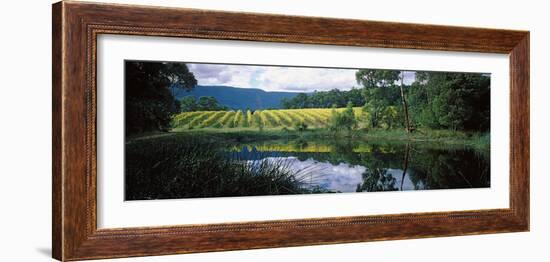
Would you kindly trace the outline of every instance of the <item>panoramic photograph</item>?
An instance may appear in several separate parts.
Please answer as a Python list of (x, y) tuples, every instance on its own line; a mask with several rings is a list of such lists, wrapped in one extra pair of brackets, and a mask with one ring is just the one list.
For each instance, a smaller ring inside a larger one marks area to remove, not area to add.
[(490, 188), (490, 95), (491, 75), (487, 73), (422, 71), (391, 69), (311, 67), (183, 62), (139, 61), (126, 60), (125, 65), (125, 175), (125, 201), (138, 200), (341, 193), (359, 193), (395, 191)]

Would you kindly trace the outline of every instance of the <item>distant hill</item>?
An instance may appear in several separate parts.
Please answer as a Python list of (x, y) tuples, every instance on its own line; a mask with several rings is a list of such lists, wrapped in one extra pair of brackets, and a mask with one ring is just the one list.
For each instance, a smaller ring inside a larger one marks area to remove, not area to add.
[(292, 98), (298, 94), (293, 92), (268, 92), (261, 89), (251, 88), (243, 88), (227, 86), (199, 86), (201, 85), (195, 87), (192, 91), (187, 92), (177, 88), (175, 95), (178, 100), (186, 96), (193, 96), (197, 98), (201, 96), (213, 96), (222, 105), (226, 106), (232, 109), (246, 109), (247, 107), (253, 110), (272, 108), (276, 109), (281, 107), (280, 103), (283, 98)]

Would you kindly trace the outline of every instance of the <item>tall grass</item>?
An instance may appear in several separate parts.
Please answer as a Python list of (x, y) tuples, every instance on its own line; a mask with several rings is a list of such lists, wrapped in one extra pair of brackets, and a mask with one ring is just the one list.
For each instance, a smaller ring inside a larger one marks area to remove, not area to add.
[(220, 151), (219, 143), (195, 136), (192, 137), (172, 136), (152, 139), (134, 140), (126, 143), (125, 200), (163, 199), (209, 197), (298, 194), (319, 192), (319, 188), (311, 189), (304, 178), (308, 177), (305, 170), (293, 171), (284, 160), (270, 161), (266, 160), (248, 161), (228, 157), (227, 153)]

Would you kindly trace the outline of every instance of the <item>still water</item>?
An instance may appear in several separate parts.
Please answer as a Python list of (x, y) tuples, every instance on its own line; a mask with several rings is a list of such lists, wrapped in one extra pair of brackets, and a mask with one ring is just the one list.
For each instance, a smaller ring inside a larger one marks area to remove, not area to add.
[(362, 192), (385, 191), (446, 189), (469, 188), (483, 188), (490, 187), (490, 155), (488, 151), (470, 148), (466, 146), (448, 145), (429, 143), (374, 143), (350, 141), (336, 143), (328, 141), (307, 142), (303, 141), (269, 141), (256, 143), (240, 144), (232, 146), (229, 150), (231, 157), (254, 163), (260, 161), (270, 161), (284, 164), (284, 168), (291, 170), (295, 173), (297, 178), (305, 187), (318, 188), (332, 192)]

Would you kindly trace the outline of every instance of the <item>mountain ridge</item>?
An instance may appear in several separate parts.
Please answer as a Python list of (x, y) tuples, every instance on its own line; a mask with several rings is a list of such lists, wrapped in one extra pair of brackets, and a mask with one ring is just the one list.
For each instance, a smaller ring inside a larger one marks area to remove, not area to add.
[(175, 89), (174, 94), (177, 100), (187, 96), (193, 96), (198, 99), (201, 96), (212, 96), (222, 105), (237, 110), (244, 110), (248, 108), (252, 110), (256, 110), (272, 108), (277, 109), (281, 108), (281, 100), (284, 98), (290, 99), (299, 94), (296, 92), (272, 91), (266, 91), (259, 88), (246, 88), (230, 86), (214, 85), (198, 85), (193, 90), (187, 91), (180, 89)]

